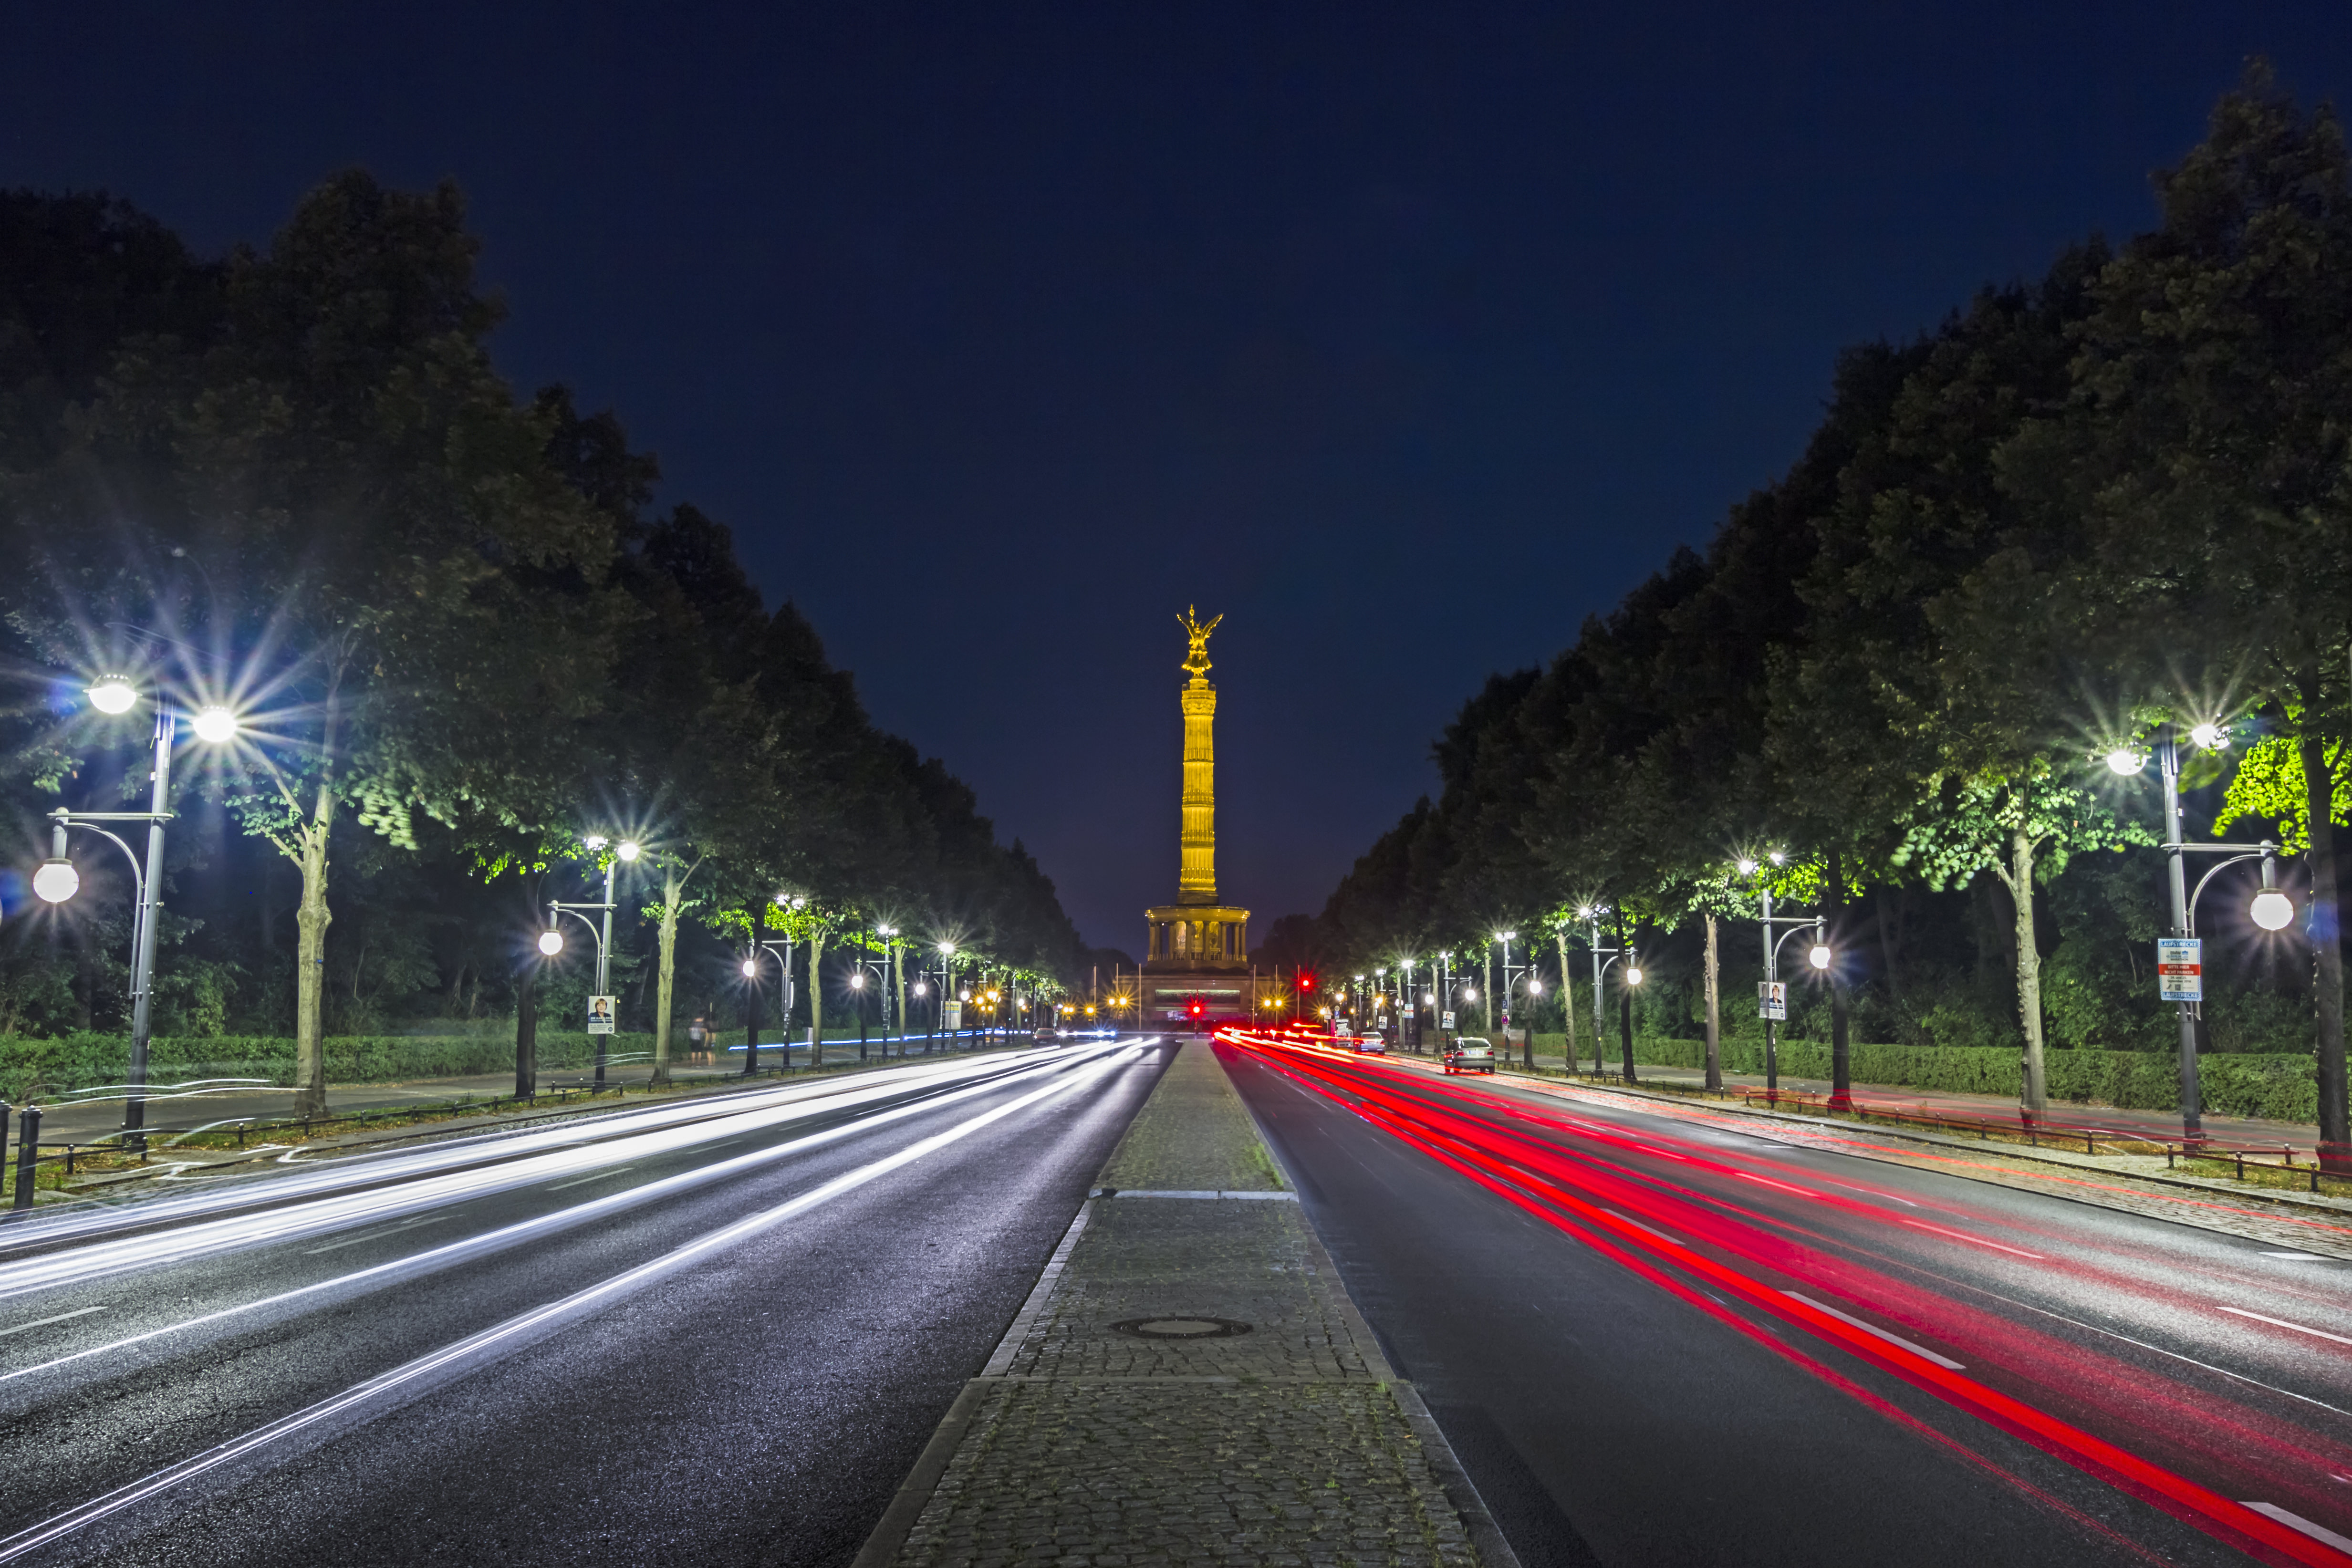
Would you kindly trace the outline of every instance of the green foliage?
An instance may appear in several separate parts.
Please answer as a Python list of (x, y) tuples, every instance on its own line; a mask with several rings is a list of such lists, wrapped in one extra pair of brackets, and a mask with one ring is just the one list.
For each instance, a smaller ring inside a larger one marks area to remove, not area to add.
[[(2277, 822), (2281, 847), (2290, 853), (2303, 853), (2310, 848), (2311, 799), (2298, 745), (2290, 737), (2273, 736), (2262, 738), (2250, 747), (2229, 782), (2221, 818), (2214, 823), (2217, 834), (2248, 817)], [(2330, 818), (2337, 825), (2352, 825), (2352, 760), (2343, 741), (2331, 741), (2324, 750), (2330, 774)]]
[[(495, 1073), (512, 1068), (512, 1042), (501, 1036), (328, 1036), (327, 1061), (333, 1082), (375, 1083)], [(80, 1090), (121, 1084), (127, 1069), (129, 1041), (121, 1035), (79, 1032), (47, 1038), (0, 1038), (0, 1097), (19, 1104), (34, 1099), (51, 1101)], [(295, 1040), (290, 1037), (157, 1035), (151, 1042), (150, 1092), (164, 1094), (172, 1085), (221, 1078), (256, 1078), (281, 1089), (294, 1083)], [(541, 1067), (559, 1070), (583, 1067), (595, 1060), (594, 1036), (542, 1029), (539, 1050)], [(609, 1038), (609, 1051), (625, 1055), (648, 1051), (650, 1036), (617, 1034)]]

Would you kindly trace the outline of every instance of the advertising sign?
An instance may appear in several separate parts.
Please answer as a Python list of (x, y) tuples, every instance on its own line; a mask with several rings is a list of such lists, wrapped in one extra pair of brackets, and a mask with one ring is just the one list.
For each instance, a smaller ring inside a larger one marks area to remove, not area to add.
[(1758, 983), (1759, 1019), (1786, 1022), (1787, 1017), (1788, 982), (1772, 981)]
[(617, 998), (612, 996), (593, 996), (588, 998), (588, 1017), (586, 1029), (589, 1035), (614, 1033), (614, 1020)]
[(2167, 1001), (2199, 1002), (2203, 999), (2201, 972), (2201, 938), (2158, 938), (2158, 974), (2160, 998)]
[(1446, 1030), (1452, 1030), (1456, 1028), (1455, 1014), (1452, 1009), (1444, 1010), (1441, 1016), (1441, 1029)]
[(943, 1002), (941, 1026), (943, 1031), (953, 1032), (961, 1030), (962, 1005), (961, 1000), (950, 999)]

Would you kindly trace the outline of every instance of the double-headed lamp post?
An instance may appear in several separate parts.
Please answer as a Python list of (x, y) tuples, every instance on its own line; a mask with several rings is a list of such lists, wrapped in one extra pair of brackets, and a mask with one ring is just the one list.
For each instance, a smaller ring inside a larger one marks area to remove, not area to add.
[[(1607, 970), (1622, 959), (1625, 964), (1625, 984), (1638, 988), (1643, 977), (1637, 954), (1621, 936), (1618, 946), (1604, 947), (1599, 924), (1599, 915), (1611, 911), (1604, 904), (1579, 906), (1575, 915), (1588, 925), (1588, 945), (1592, 965), (1592, 1009), (1596, 1078), (1603, 1072), (1606, 1019), (1604, 981)], [(1623, 1076), (1630, 1082), (1633, 1075), (1629, 1050), (1623, 1064)]]
[[(609, 960), (617, 864), (635, 862), (643, 852), (640, 844), (626, 839), (614, 845), (604, 834), (589, 834), (582, 842), (593, 854), (611, 847), (614, 854), (604, 861), (604, 897), (599, 904), (549, 902), (550, 922), (539, 939), (541, 951), (551, 957), (561, 953), (563, 944), (559, 916), (569, 913), (587, 925), (596, 941), (594, 995), (600, 997), (609, 994)], [(605, 1086), (611, 1034), (602, 1031), (596, 1035), (594, 1085), (599, 1091)], [(601, 925), (587, 918), (591, 911), (601, 914)]]
[[(2197, 943), (2194, 917), (2197, 902), (2214, 875), (2230, 865), (2255, 858), (2261, 861), (2262, 885), (2248, 908), (2249, 917), (2266, 933), (2283, 930), (2295, 918), (2293, 898), (2276, 887), (2275, 843), (2184, 842), (2179, 795), (2179, 737), (2176, 726), (2164, 731), (2156, 747), (2163, 793), (2164, 835), (2161, 846), (2166, 855), (2175, 942)], [(2196, 1044), (2196, 1024), (2202, 1003), (2201, 946), (2185, 949), (2195, 956), (2188, 965), (2167, 965), (2159, 955), (2159, 987), (2178, 1001), (2179, 1095), (2185, 1142), (2201, 1144), (2201, 1088)], [(2110, 751), (2104, 759), (2112, 772), (2127, 777), (2141, 772), (2148, 755), (2128, 744)], [(2225, 750), (2230, 737), (2223, 726), (2208, 720), (2190, 728), (2187, 737), (2202, 750)], [(2227, 855), (2198, 882), (2192, 894), (2186, 886), (2185, 856), (2193, 853)], [(2168, 973), (2174, 968), (2188, 968), (2190, 974)]]
[[(1779, 984), (1778, 955), (1789, 937), (1810, 926), (1814, 937), (1808, 950), (1808, 962), (1817, 973), (1826, 973), (1835, 957), (1827, 943), (1825, 917), (1819, 915), (1811, 916), (1779, 916), (1774, 915), (1774, 895), (1769, 882), (1759, 881), (1761, 940), (1763, 948), (1765, 984), (1768, 988)], [(1766, 1071), (1768, 1093), (1777, 1092), (1777, 1020), (1772, 1014), (1769, 989), (1759, 1001), (1766, 1025)], [(1737, 865), (1742, 874), (1755, 877), (1760, 869), (1754, 859), (1741, 859)], [(1785, 862), (1785, 855), (1776, 851), (1769, 857), (1776, 867)], [(1776, 936), (1776, 927), (1789, 927)]]
[[(99, 833), (121, 849), (132, 866), (135, 894), (131, 990), (132, 1028), (122, 1131), (125, 1148), (144, 1148), (143, 1112), (152, 1035), (152, 979), (163, 867), (165, 826), (173, 814), (168, 810), (171, 764), (181, 711), (159, 697), (152, 739), (151, 809), (144, 812), (82, 812), (61, 810), (52, 811), (52, 854), (34, 872), (33, 891), (43, 901), (56, 905), (73, 898), (80, 885), (79, 873), (67, 854), (68, 831), (77, 827)], [(214, 746), (231, 741), (240, 730), (236, 715), (227, 706), (209, 704), (187, 717), (195, 738)], [(105, 674), (86, 689), (92, 706), (111, 716), (127, 713), (139, 700), (139, 692), (126, 677)], [(100, 822), (146, 822), (148, 834), (144, 869), (128, 843)]]

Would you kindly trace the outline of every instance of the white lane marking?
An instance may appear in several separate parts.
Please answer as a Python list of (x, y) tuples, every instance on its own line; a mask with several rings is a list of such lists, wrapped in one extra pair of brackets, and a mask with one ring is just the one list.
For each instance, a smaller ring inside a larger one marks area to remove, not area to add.
[[(1099, 1061), (1112, 1047), (1094, 1055), (1042, 1061), (938, 1095), (866, 1114), (859, 1119), (617, 1193), (587, 1199), (572, 1207), (420, 1253), (301, 1286), (24, 1367), (0, 1373), (0, 1385), (180, 1333), (334, 1291), (372, 1289), (492, 1253), (529, 1239), (543, 1238), (673, 1193), (688, 1191), (754, 1171), (792, 1155), (859, 1136), (867, 1132), (996, 1091), (1040, 1072), (1062, 1072), (1071, 1061)], [(1139, 1050), (1132, 1046), (1108, 1060), (1116, 1067), (1139, 1059)]]
[(2036, 1260), (2046, 1260), (2045, 1255), (2040, 1255), (1917, 1220), (1903, 1219), (1902, 1223), (1943, 1236)]
[(2257, 1500), (2245, 1500), (2242, 1505), (2343, 1552), (2352, 1555), (2352, 1540), (2305, 1519), (2277, 1505)]
[(543, 1190), (551, 1192), (561, 1191), (570, 1187), (589, 1183), (634, 1170), (635, 1166), (625, 1166), (596, 1173), (551, 1186)]
[(1613, 1217), (1672, 1245), (1687, 1249), (1687, 1243), (1630, 1216), (1618, 1211), (1609, 1210)]
[(1818, 1195), (1801, 1188), (1747, 1173), (1735, 1171), (1734, 1175), (1743, 1179), (1777, 1188), (1811, 1198), (1818, 1197)]
[(2288, 1260), (2335, 1261), (2338, 1260), (2324, 1256), (2294, 1251), (2264, 1251), (2260, 1255), (2270, 1258)]
[(1948, 1370), (1965, 1370), (1963, 1364), (1951, 1360), (1890, 1332), (1795, 1291), (1783, 1291), (1783, 1294), (1875, 1337), (1904, 1349)]
[(2223, 1312), (2333, 1342), (2340, 1344), (2352, 1345), (2352, 1339), (2247, 1310), (2225, 1306), (2219, 1309)]
[(0, 1337), (5, 1337), (50, 1324), (64, 1322), (106, 1310), (102, 1305), (90, 1307), (17, 1324), (0, 1330)]
[(317, 1248), (305, 1249), (305, 1256), (313, 1256), (368, 1241), (388, 1238), (422, 1226), (438, 1222), (446, 1216), (412, 1219)]
[(1651, 1155), (1689, 1163), (1688, 1156), (1642, 1145), (1635, 1144), (1631, 1146)]
[(1815, 1177), (1830, 1185), (1836, 1186), (1868, 1196), (1917, 1208), (1919, 1205), (1893, 1194), (1855, 1185), (1835, 1181), (1832, 1178)]
[(96, 1521), (274, 1442), (448, 1367), (493, 1359), (486, 1354), (527, 1336), (544, 1324), (594, 1310), (834, 1199), (875, 1178), (908, 1166), (1034, 1103), (1097, 1083), (1123, 1061), (1104, 1061), (1098, 1052), (1087, 1071), (1043, 1086), (814, 1187), (772, 1208), (747, 1217), (613, 1277), (426, 1354), (341, 1392), (0, 1539), (0, 1563), (12, 1562)]

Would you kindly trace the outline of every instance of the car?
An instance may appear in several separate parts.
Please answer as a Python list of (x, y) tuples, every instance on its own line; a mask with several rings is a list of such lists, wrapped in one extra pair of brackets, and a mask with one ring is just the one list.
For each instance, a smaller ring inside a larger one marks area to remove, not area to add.
[(1459, 1040), (1447, 1049), (1444, 1057), (1444, 1072), (1450, 1074), (1467, 1071), (1482, 1071), (1491, 1074), (1495, 1070), (1495, 1053), (1491, 1043), (1486, 1040), (1472, 1037)]
[(1041, 1043), (1056, 1043), (1061, 1038), (1060, 1030), (1052, 1025), (1037, 1028), (1034, 1032), (1034, 1040)]
[(1358, 1053), (1386, 1054), (1388, 1047), (1385, 1040), (1378, 1034), (1354, 1036), (1350, 1042), (1352, 1050)]

